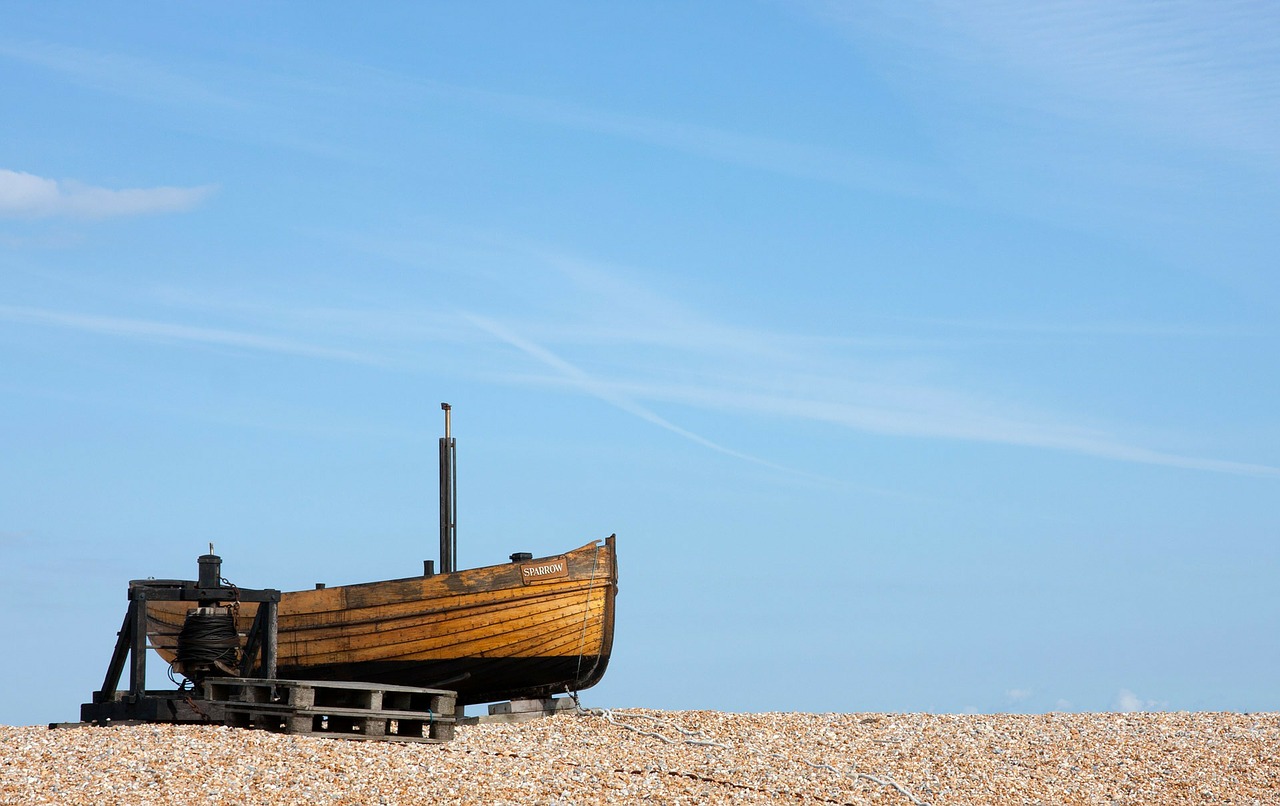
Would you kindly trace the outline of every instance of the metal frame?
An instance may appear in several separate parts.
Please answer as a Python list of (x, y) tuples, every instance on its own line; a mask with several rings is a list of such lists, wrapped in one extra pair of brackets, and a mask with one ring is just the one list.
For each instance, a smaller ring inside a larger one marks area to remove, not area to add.
[[(240, 672), (245, 677), (257, 671), (256, 677), (275, 679), (277, 672), (277, 646), (279, 589), (251, 589), (217, 586), (202, 586), (199, 582), (176, 580), (133, 580), (129, 586), (129, 605), (101, 689), (93, 694), (93, 703), (118, 702), (122, 700), (138, 702), (146, 697), (147, 601), (189, 601), (202, 607), (212, 603), (235, 601), (260, 603), (258, 611), (247, 637)], [(117, 690), (127, 661), (129, 668), (129, 689), (123, 692)]]

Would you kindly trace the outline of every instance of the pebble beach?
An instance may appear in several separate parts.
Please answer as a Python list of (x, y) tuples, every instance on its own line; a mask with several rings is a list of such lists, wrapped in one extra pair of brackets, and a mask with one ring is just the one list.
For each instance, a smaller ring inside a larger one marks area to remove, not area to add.
[(988, 715), (736, 713), (621, 709), (561, 714), (524, 723), (459, 726), (455, 740), (444, 744), (414, 744), (295, 736), (216, 726), (142, 724), (107, 727), (0, 727), (0, 804), (507, 804), (688, 803), (906, 804), (1280, 804), (1280, 714), (1194, 713), (1131, 713)]

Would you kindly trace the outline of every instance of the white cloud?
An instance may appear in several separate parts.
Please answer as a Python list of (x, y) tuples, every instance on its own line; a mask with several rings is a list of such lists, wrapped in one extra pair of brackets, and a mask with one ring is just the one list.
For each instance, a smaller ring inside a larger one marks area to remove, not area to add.
[(1124, 713), (1166, 710), (1168, 702), (1143, 699), (1130, 690), (1126, 689), (1120, 689), (1115, 702), (1115, 711)]
[[(831, 424), (861, 432), (1013, 445), (1094, 456), (1119, 461), (1254, 476), (1280, 476), (1280, 469), (1269, 465), (1195, 457), (1138, 446), (1106, 428), (1014, 404), (960, 387), (925, 368), (928, 359), (849, 352), (851, 346), (798, 335), (725, 325), (628, 279), (625, 272), (613, 267), (542, 254), (578, 290), (596, 299), (586, 310), (610, 312), (588, 342), (563, 321), (541, 329), (540, 343), (587, 347), (607, 339), (602, 334), (612, 331), (614, 344), (642, 344), (669, 351), (668, 367), (702, 367), (702, 372), (660, 373), (619, 368), (612, 379), (596, 378), (596, 387), (647, 404), (670, 403), (708, 410)], [(1166, 329), (1163, 335), (1185, 334), (1186, 330)], [(621, 350), (612, 350), (610, 361), (619, 362)], [(1124, 332), (1122, 325), (1112, 323), (1111, 332)]]
[[(1279, 466), (1193, 456), (1148, 448), (1127, 437), (1120, 427), (1020, 404), (958, 382), (929, 340), (872, 337), (833, 339), (728, 324), (706, 315), (640, 280), (642, 273), (568, 256), (522, 242), (498, 247), (504, 261), (542, 267), (535, 282), (542, 293), (554, 287), (556, 301), (575, 300), (554, 317), (481, 313), (474, 315), (416, 311), (329, 309), (320, 321), (288, 307), (238, 306), (239, 313), (270, 317), (273, 326), (308, 327), (328, 336), (378, 338), (404, 347), (406, 337), (462, 343), (475, 338), (496, 339), (514, 348), (518, 364), (505, 370), (490, 366), (490, 379), (514, 385), (558, 386), (594, 397), (711, 450), (773, 467), (779, 466), (685, 429), (658, 412), (672, 405), (750, 418), (826, 424), (864, 433), (1021, 446), (1141, 464), (1262, 477), (1280, 477)], [(1113, 322), (1098, 331), (1109, 335), (1176, 336), (1207, 335), (1192, 328), (1132, 326)], [(486, 299), (476, 307), (493, 309), (492, 283), (485, 282)], [(444, 330), (422, 328), (425, 321), (452, 323)], [(1095, 326), (1059, 327), (1066, 333)]]
[[(1195, 138), (1206, 144), (1279, 157), (1273, 133), (1280, 118), (1280, 87), (1273, 78), (1276, 59), (1273, 37), (1280, 19), (1272, 8), (1226, 4), (1079, 3), (1062, 1), (1034, 6), (1009, 2), (983, 9), (967, 18), (967, 32), (1003, 54), (1014, 69), (1034, 69), (1044, 78), (1085, 99), (1101, 102), (1143, 125), (1173, 136)], [(955, 4), (948, 10), (959, 13), (973, 10), (973, 4)]]
[(213, 192), (215, 186), (108, 189), (71, 181), (60, 181), (22, 172), (0, 169), (0, 217), (39, 217), (62, 216), (99, 218), (184, 211), (193, 208)]
[(1031, 689), (1016, 688), (1006, 690), (1005, 695), (1008, 699), (1016, 702), (1028, 699), (1033, 693)]
[(851, 4), (814, 0), (806, 7), (859, 43), (876, 36), (894, 44), (905, 69), (935, 75), (944, 69), (964, 91), (1077, 120), (1087, 119), (1184, 141), (1261, 156), (1274, 167), (1280, 151), (1273, 133), (1280, 122), (1280, 84), (1274, 77), (1280, 54), (1274, 46), (1280, 15), (1272, 5), (1251, 3), (1153, 3), (1140, 0), (1047, 0), (1035, 4), (1005, 0), (978, 3), (944, 0), (926, 4)]
[[(819, 423), (864, 433), (1021, 446), (1142, 464), (1265, 477), (1280, 477), (1276, 466), (1198, 457), (1143, 447), (1117, 427), (1013, 402), (958, 382), (926, 344), (893, 343), (887, 351), (881, 339), (826, 339), (725, 324), (631, 279), (627, 271), (513, 246), (513, 254), (555, 272), (556, 298), (581, 300), (555, 318), (388, 309), (314, 309), (217, 301), (202, 293), (198, 307), (262, 321), (257, 333), (30, 308), (0, 307), (0, 319), (128, 337), (231, 346), (326, 359), (404, 368), (416, 366), (424, 341), (487, 349), (494, 338), (513, 348), (514, 364), (503, 370), (486, 357), (488, 379), (515, 385), (560, 386), (595, 398), (716, 452), (790, 472), (798, 472), (692, 432), (663, 415), (674, 405), (755, 419)], [(331, 347), (354, 340), (378, 343), (371, 353)]]
[(1116, 710), (1120, 712), (1134, 712), (1143, 710), (1143, 702), (1133, 692), (1127, 689), (1123, 689), (1118, 693), (1115, 705)]
[[(915, 197), (936, 198), (944, 195), (937, 182), (937, 168), (873, 158), (841, 146), (797, 142), (691, 122), (603, 110), (553, 98), (509, 93), (419, 79), (361, 64), (337, 63), (334, 70), (347, 78), (330, 84), (314, 83), (304, 88), (308, 94), (349, 94), (368, 102), (371, 87), (381, 88), (385, 99), (399, 108), (408, 99), (443, 99), (483, 110), (494, 115), (617, 138), (729, 164), (796, 178)], [(251, 100), (224, 93), (218, 85), (226, 82), (179, 74), (159, 64), (116, 53), (101, 52), (48, 43), (0, 42), (0, 56), (54, 71), (79, 84), (137, 100), (236, 111), (255, 105)], [(278, 144), (328, 154), (336, 153), (335, 146), (310, 143), (292, 136), (272, 140)], [(293, 89), (297, 78), (273, 76), (273, 83)], [(259, 111), (269, 113), (266, 102)]]

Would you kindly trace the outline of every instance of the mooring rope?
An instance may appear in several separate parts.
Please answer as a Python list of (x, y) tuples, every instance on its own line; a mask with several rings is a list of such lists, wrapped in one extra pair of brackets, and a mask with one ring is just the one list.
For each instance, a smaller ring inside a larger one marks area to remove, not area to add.
[[(572, 683), (572, 692), (575, 703), (577, 702), (577, 687), (580, 681), (581, 665), (585, 649), (585, 641), (590, 619), (591, 607), (591, 598), (598, 567), (601, 548), (597, 544), (593, 558), (593, 568), (586, 594), (583, 623), (580, 640), (580, 644), (575, 673)], [(595, 664), (599, 664), (599, 654), (597, 653)], [(566, 691), (570, 691), (570, 687), (566, 685)], [(596, 668), (593, 664), (592, 671)]]
[(646, 719), (671, 728), (682, 735), (684, 739), (674, 739), (655, 731), (647, 731), (618, 721), (618, 716), (611, 709), (597, 708), (584, 708), (575, 701), (577, 713), (581, 715), (602, 717), (611, 724), (626, 730), (658, 739), (669, 744), (687, 744), (695, 746), (706, 746), (730, 749), (729, 745), (707, 739), (701, 731), (693, 731), (687, 730), (669, 721), (644, 714), (621, 714), (625, 718)]
[[(689, 731), (671, 721), (645, 714), (617, 714), (610, 709), (582, 707), (575, 693), (574, 699), (577, 715), (601, 717), (611, 724), (626, 730), (657, 739), (669, 744), (685, 744), (693, 746), (732, 749), (730, 745), (711, 740), (701, 731)], [(911, 791), (887, 776), (869, 774), (852, 769), (848, 771), (841, 770), (829, 764), (811, 761), (805, 758), (792, 759), (777, 753), (766, 753), (747, 747), (743, 747), (749, 755), (792, 763), (798, 761), (810, 767), (827, 771), (854, 780), (865, 780), (880, 786), (894, 789), (909, 800), (915, 806), (930, 806), (927, 802), (920, 800)], [(684, 738), (676, 739), (656, 731), (648, 731), (618, 721), (619, 716), (626, 718), (645, 719), (666, 727), (680, 734)], [(735, 782), (719, 782), (737, 786)]]
[[(765, 795), (776, 796), (779, 791), (753, 784), (711, 777), (688, 771), (667, 769), (664, 765), (650, 766), (643, 769), (627, 768), (614, 765), (581, 762), (562, 758), (555, 761), (566, 766), (584, 770), (597, 770), (629, 775), (641, 775), (657, 773), (672, 777), (702, 782)], [(534, 755), (472, 748), (461, 749), (445, 745), (438, 748), (441, 753), (460, 753), (470, 755), (483, 755), (496, 758), (508, 758), (529, 761), (539, 760)], [(859, 806), (851, 802), (833, 799), (821, 795), (790, 793), (800, 798), (841, 806)]]

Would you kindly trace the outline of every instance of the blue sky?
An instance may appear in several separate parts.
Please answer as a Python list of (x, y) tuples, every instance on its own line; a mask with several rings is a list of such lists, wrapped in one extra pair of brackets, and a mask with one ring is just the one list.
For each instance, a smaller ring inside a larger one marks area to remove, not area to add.
[(614, 665), (586, 701), (603, 706), (829, 711), (1275, 710), (1280, 561), (1280, 285), (1274, 263), (1280, 248), (1280, 11), (1265, 3), (756, 3), (678, 4), (170, 4), (124, 13), (89, 4), (9, 3), (0, 12), (0, 590), (9, 645), (28, 654), (0, 669), (4, 691), (0, 723), (70, 720), (104, 674), (131, 577), (188, 577), (211, 540), (236, 584), (289, 589), (411, 575), (435, 552), (435, 454), (442, 400), (455, 405), (462, 565), (495, 564), (517, 549), (548, 555), (618, 532), (621, 580)]

